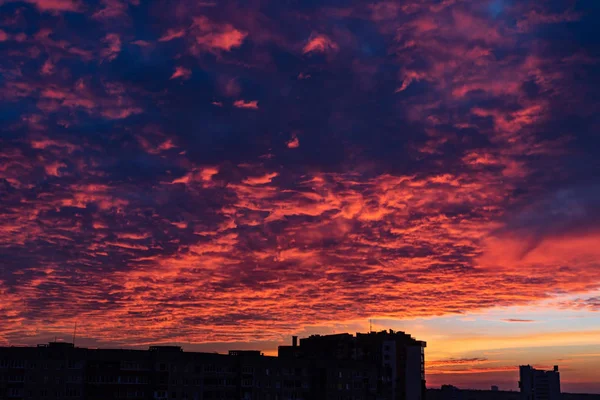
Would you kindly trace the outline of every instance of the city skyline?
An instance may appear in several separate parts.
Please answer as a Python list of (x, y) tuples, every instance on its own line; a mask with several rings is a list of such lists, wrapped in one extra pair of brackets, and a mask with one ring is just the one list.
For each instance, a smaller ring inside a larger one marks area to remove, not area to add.
[(559, 364), (564, 391), (600, 393), (600, 26), (600, 2), (580, 0), (167, 0), (0, 0), (0, 345), (30, 345), (75, 336), (82, 346), (139, 348), (159, 344), (180, 344), (190, 350), (224, 351), (236, 347), (273, 353), (292, 336), (390, 329), (409, 332), (427, 343), (427, 383), (472, 388), (517, 389), (518, 365), (527, 364), (546, 369)]
[[(458, 386), (462, 389), (489, 390), (493, 385), (504, 391), (519, 391), (519, 366), (532, 364), (534, 368), (545, 370), (551, 370), (554, 366), (553, 362), (563, 363), (573, 361), (567, 358), (563, 358), (561, 354), (585, 358), (586, 346), (579, 346), (579, 349), (566, 345), (562, 350), (556, 348), (540, 347), (534, 353), (533, 357), (544, 361), (537, 363), (529, 363), (531, 353), (524, 353), (520, 348), (506, 348), (500, 349), (486, 348), (481, 350), (483, 355), (495, 351), (502, 353), (504, 357), (513, 357), (514, 364), (506, 363), (502, 364), (483, 357), (459, 358), (449, 358), (435, 359), (439, 353), (435, 350), (440, 347), (434, 342), (428, 342), (428, 348), (434, 348), (434, 360), (426, 356), (425, 368), (427, 388), (438, 388), (445, 385)], [(283, 341), (263, 343), (247, 342), (198, 343), (194, 344), (187, 342), (150, 343), (134, 346), (130, 345), (116, 346), (108, 342), (100, 342), (86, 338), (79, 338), (75, 341), (77, 327), (73, 327), (72, 337), (66, 336), (55, 336), (52, 342), (67, 343), (75, 343), (78, 348), (111, 349), (113, 348), (143, 350), (159, 345), (180, 347), (185, 351), (226, 354), (235, 349), (246, 351), (258, 351), (267, 356), (278, 356), (278, 347), (290, 345), (290, 337), (286, 337)], [(562, 386), (567, 393), (586, 393), (599, 394), (597, 382), (588, 382), (588, 386), (573, 378), (581, 373), (567, 365), (566, 374), (562, 374)], [(349, 332), (335, 331), (330, 332), (316, 331), (309, 336), (316, 335), (349, 334)], [(35, 345), (45, 345), (43, 339), (41, 344), (35, 341)], [(370, 332), (381, 332), (377, 328)], [(372, 319), (368, 324), (373, 327)], [(27, 345), (34, 345), (33, 341)], [(484, 368), (477, 368), (482, 364)]]

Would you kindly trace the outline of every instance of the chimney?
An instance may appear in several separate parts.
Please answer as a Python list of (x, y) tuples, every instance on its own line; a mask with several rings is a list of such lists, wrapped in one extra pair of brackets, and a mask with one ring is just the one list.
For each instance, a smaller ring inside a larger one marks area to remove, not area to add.
[(556, 364), (554, 367), (554, 372), (558, 372), (559, 370), (559, 368)]
[(298, 336), (292, 336), (292, 343), (293, 347), (297, 347), (298, 343)]

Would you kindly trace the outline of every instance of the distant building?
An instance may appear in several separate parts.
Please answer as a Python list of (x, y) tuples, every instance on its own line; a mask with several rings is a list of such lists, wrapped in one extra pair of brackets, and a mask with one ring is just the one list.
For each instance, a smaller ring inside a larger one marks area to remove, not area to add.
[(427, 390), (427, 400), (520, 400), (520, 393), (515, 391), (501, 391), (493, 388), (489, 390), (460, 389), (451, 385), (444, 385), (439, 389), (431, 388)]
[[(460, 389), (451, 385), (444, 385), (440, 388), (427, 388), (427, 400), (521, 400), (521, 393), (516, 391), (510, 391), (496, 390), (494, 386), (491, 390)], [(561, 393), (561, 400), (600, 400), (600, 394)]]
[(538, 370), (528, 365), (526, 366), (520, 366), (520, 379), (519, 384), (521, 395), (521, 400), (561, 400), (560, 380), (560, 376), (557, 365), (550, 371)]
[[(377, 374), (377, 399), (396, 400), (424, 400), (426, 395), (425, 376), (425, 359), (424, 350), (426, 343), (415, 339), (406, 333), (390, 331), (359, 333), (354, 336), (347, 333), (331, 335), (315, 335), (301, 339), (299, 347), (294, 336), (293, 346), (279, 346), (279, 358), (292, 358), (312, 359), (319, 358), (344, 361), (350, 360), (370, 365)], [(332, 399), (338, 397), (326, 397)]]

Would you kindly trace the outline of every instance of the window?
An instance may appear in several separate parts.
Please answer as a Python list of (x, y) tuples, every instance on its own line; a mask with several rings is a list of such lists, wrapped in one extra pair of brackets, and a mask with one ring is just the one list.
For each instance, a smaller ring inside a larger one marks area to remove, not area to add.
[(14, 360), (10, 362), (9, 367), (12, 368), (24, 369), (26, 364), (27, 363), (23, 360)]
[(22, 388), (9, 388), (8, 391), (8, 397), (22, 397), (24, 392)]
[(242, 382), (242, 387), (252, 387), (253, 382), (252, 379), (243, 379)]
[(242, 373), (245, 374), (253, 374), (253, 368), (249, 366), (245, 366), (243, 367), (242, 368)]
[(122, 361), (121, 369), (126, 370), (140, 370), (140, 364), (136, 362), (128, 361), (124, 361), (123, 363)]
[(67, 364), (68, 369), (81, 369), (82, 365), (81, 366), (81, 362), (69, 360)]
[(215, 366), (211, 364), (206, 364), (208, 365), (204, 365), (204, 372), (215, 372)]
[(8, 377), (8, 382), (24, 382), (24, 376), (22, 375), (13, 375)]

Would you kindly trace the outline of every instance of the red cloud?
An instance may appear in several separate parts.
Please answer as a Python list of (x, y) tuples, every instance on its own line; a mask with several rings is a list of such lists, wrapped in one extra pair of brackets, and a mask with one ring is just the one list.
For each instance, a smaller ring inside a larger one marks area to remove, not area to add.
[(544, 24), (548, 24), (564, 22), (571, 22), (579, 20), (582, 16), (580, 14), (569, 11), (559, 14), (552, 14), (539, 10), (530, 10), (525, 17), (517, 22), (517, 27), (522, 31), (527, 31), (537, 25)]
[(59, 11), (64, 12), (66, 11), (77, 12), (81, 11), (81, 3), (77, 0), (23, 0), (29, 3), (34, 4), (39, 10), (44, 11)]
[(251, 109), (258, 109), (258, 101), (255, 100), (251, 101), (240, 100), (236, 100), (234, 103), (234, 107), (238, 108)]
[(300, 144), (299, 140), (296, 134), (293, 134), (291, 139), (287, 142), (286, 143), (287, 147), (293, 149), (293, 148), (297, 148), (301, 145)]
[(87, 80), (81, 79), (70, 87), (55, 85), (46, 85), (23, 83), (15, 83), (7, 85), (14, 90), (8, 93), (8, 97), (17, 98), (28, 95), (33, 95), (39, 97), (36, 105), (38, 109), (45, 113), (54, 113), (64, 110), (80, 110), (92, 115), (100, 115), (110, 119), (122, 119), (132, 115), (141, 113), (142, 109), (136, 105), (126, 94), (124, 89), (121, 85), (107, 82), (103, 85), (103, 94), (97, 87), (92, 90)]
[(121, 50), (121, 40), (118, 34), (111, 33), (106, 35), (103, 41), (106, 45), (106, 48), (102, 52), (102, 56), (110, 61), (114, 60), (117, 57)]
[(185, 34), (185, 30), (181, 29), (169, 29), (164, 35), (159, 38), (160, 43), (161, 42), (168, 41), (178, 38), (182, 38)]
[(248, 34), (239, 30), (228, 24), (217, 24), (205, 17), (196, 17), (194, 20), (192, 31), (198, 46), (203, 50), (213, 52), (226, 51), (230, 51), (234, 48), (240, 47), (243, 43)]
[(54, 71), (54, 67), (53, 63), (49, 60), (47, 60), (42, 66), (40, 73), (43, 75), (51, 75)]
[(127, 17), (128, 3), (132, 4), (137, 5), (139, 4), (138, 0), (102, 0), (104, 7), (93, 14), (92, 18), (100, 19), (121, 18)]
[(213, 177), (219, 173), (219, 167), (206, 167), (194, 170), (183, 176), (172, 181), (173, 184), (179, 183), (188, 184), (199, 183), (204, 186), (207, 186), (212, 181)]
[(171, 75), (170, 79), (182, 78), (183, 79), (189, 79), (193, 73), (189, 69), (182, 67), (179, 66), (175, 68), (175, 72)]
[(250, 177), (244, 180), (244, 183), (250, 185), (261, 185), (269, 183), (273, 180), (273, 178), (277, 177), (279, 175), (276, 173), (269, 173), (262, 176), (254, 177)]
[(313, 52), (320, 53), (328, 53), (337, 51), (339, 48), (337, 44), (333, 41), (326, 35), (313, 33), (303, 48), (303, 53), (305, 54)]
[(45, 169), (47, 174), (53, 176), (60, 176), (60, 174), (59, 170), (62, 168), (66, 167), (66, 164), (65, 164), (61, 162), (54, 162), (44, 166)]

